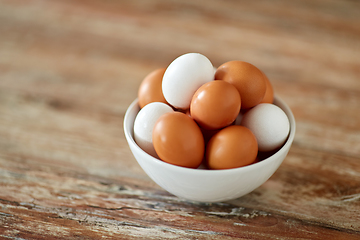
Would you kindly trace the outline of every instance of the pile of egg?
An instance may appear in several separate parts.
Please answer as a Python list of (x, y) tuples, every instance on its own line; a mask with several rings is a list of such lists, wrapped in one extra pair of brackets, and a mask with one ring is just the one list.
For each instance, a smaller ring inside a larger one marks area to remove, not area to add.
[(262, 153), (273, 152), (280, 148), (285, 142), (288, 136), (290, 128), (289, 121), (282, 109), (273, 104), (274, 94), (273, 88), (269, 80), (264, 73), (252, 64), (241, 61), (228, 61), (216, 69), (207, 57), (198, 53), (188, 53), (178, 57), (166, 68), (156, 70), (147, 75), (139, 87), (138, 98), (140, 109), (134, 121), (134, 138), (139, 147), (152, 156), (165, 162), (179, 166), (191, 168), (226, 169), (241, 167), (257, 162)]

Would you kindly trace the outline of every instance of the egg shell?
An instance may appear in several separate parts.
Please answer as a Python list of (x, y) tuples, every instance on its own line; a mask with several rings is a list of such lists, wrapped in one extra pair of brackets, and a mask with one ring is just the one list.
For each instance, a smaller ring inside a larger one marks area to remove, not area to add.
[(215, 79), (223, 80), (232, 84), (236, 87), (239, 92), (241, 98), (241, 102), (242, 108), (247, 109), (253, 107), (261, 102), (264, 97), (266, 89), (266, 82), (263, 73), (255, 66), (247, 62), (241, 61), (230, 61), (220, 65), (215, 74)]
[(154, 127), (153, 134), (153, 142), (155, 150), (161, 160), (174, 165), (191, 168), (197, 168), (202, 162), (204, 156), (205, 146), (204, 140), (200, 129), (194, 120), (186, 114), (179, 112), (172, 112), (163, 115), (159, 118)]
[(165, 72), (166, 68), (161, 68), (153, 71), (146, 76), (143, 80), (139, 87), (138, 92), (139, 105), (141, 109), (142, 108), (146, 105), (152, 102), (160, 102), (167, 103), (163, 95), (162, 90), (162, 79)]
[(240, 167), (248, 165), (254, 162), (256, 159), (258, 151), (258, 145), (255, 137), (253, 133), (247, 128), (243, 126), (235, 125), (231, 125), (221, 130), (213, 136), (210, 140), (207, 145), (206, 152), (206, 158), (207, 166), (211, 169), (227, 169)]
[(217, 129), (222, 128), (231, 124), (236, 118), (239, 113), (241, 105), (240, 95), (235, 87), (231, 84), (224, 81), (211, 81), (201, 86), (195, 93), (192, 99), (190, 106), (190, 114), (198, 124), (202, 127), (206, 129)]
[(271, 151), (276, 149), (282, 146), (285, 142), (288, 136), (290, 130), (290, 126), (288, 118), (284, 111), (276, 105), (267, 103), (262, 103), (247, 111), (244, 115), (241, 124), (249, 129), (253, 132), (256, 137), (258, 144), (259, 151)]
[(190, 107), (190, 103), (194, 93), (201, 85), (214, 79), (214, 69), (212, 64), (209, 59), (205, 56), (201, 54), (197, 53), (187, 53), (176, 58), (167, 68), (164, 74), (162, 82), (162, 90), (165, 98), (167, 102), (175, 108), (186, 109)]
[(156, 158), (158, 157), (154, 148), (152, 140), (152, 134), (154, 126), (159, 117), (160, 117), (164, 114), (169, 112), (173, 112), (173, 109), (168, 105), (164, 103), (158, 102), (153, 102), (146, 105), (140, 110), (135, 119), (134, 124), (134, 138), (139, 147), (149, 154)]
[(273, 103), (274, 99), (274, 90), (272, 85), (270, 81), (266, 75), (262, 72), (264, 76), (264, 78), (266, 82), (266, 89), (265, 94), (261, 102), (259, 103)]

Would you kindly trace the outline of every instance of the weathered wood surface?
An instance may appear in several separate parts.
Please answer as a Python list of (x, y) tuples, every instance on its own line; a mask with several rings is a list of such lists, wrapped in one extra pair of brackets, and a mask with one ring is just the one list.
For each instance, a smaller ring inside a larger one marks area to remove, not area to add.
[[(153, 239), (166, 238), (221, 239), (247, 238), (258, 239), (294, 238), (315, 239), (360, 239), (360, 3), (356, 1), (173, 1), (28, 1), (0, 0), (0, 237), (7, 239), (49, 239), (57, 237), (67, 239), (134, 238)], [(191, 202), (175, 197), (163, 190), (150, 180), (135, 161), (126, 143), (122, 128), (122, 122), (126, 109), (136, 96), (137, 89), (143, 77), (153, 69), (165, 66), (178, 56), (187, 52), (199, 52), (209, 57), (216, 66), (230, 60), (243, 60), (253, 63), (265, 72), (273, 83), (276, 93), (290, 105), (297, 121), (297, 132), (293, 146), (284, 162), (270, 180), (250, 194), (229, 202), (209, 204)]]

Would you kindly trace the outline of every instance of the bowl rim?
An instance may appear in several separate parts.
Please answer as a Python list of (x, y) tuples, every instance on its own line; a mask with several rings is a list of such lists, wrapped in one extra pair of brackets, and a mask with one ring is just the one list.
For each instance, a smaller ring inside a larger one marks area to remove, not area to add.
[(130, 144), (133, 145), (136, 149), (144, 154), (155, 164), (165, 167), (170, 168), (176, 171), (186, 171), (190, 173), (203, 174), (229, 174), (232, 172), (255, 170), (258, 168), (261, 168), (270, 161), (275, 161), (280, 154), (281, 156), (284, 152), (289, 150), (294, 139), (296, 130), (296, 125), (295, 118), (289, 106), (278, 96), (274, 96), (273, 104), (279, 107), (284, 111), (287, 116), (289, 120), (290, 126), (290, 132), (288, 137), (286, 141), (281, 148), (276, 151), (275, 153), (259, 162), (245, 166), (240, 167), (236, 168), (226, 169), (210, 169), (188, 168), (171, 164), (163, 161), (154, 157), (147, 153), (138, 146), (135, 141), (133, 135), (133, 125), (132, 123), (128, 129), (126, 124), (129, 122), (130, 114), (136, 106), (138, 108), (137, 113), (140, 109), (137, 97), (130, 105), (126, 111), (123, 123), (124, 133), (129, 145)]

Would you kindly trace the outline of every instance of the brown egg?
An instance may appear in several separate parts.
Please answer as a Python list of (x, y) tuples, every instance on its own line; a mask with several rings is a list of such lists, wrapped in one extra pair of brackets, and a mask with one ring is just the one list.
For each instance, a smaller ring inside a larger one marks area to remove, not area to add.
[(223, 81), (211, 81), (201, 86), (195, 93), (192, 99), (190, 106), (190, 114), (198, 124), (202, 127), (206, 129), (217, 129), (222, 128), (231, 124), (235, 120), (239, 113), (241, 104), (240, 96), (236, 88), (231, 84), (227, 82)]
[(266, 83), (266, 89), (264, 97), (260, 103), (273, 103), (274, 97), (274, 92), (273, 87), (270, 81), (267, 76), (263, 73)]
[(163, 95), (162, 88), (162, 79), (166, 68), (161, 68), (156, 70), (155, 70), (150, 73), (146, 76), (142, 82), (139, 87), (138, 94), (139, 105), (141, 109), (142, 108), (149, 103), (154, 102), (162, 102), (168, 104)]
[(248, 165), (252, 163), (256, 160), (258, 149), (257, 141), (253, 133), (247, 128), (243, 126), (233, 125), (223, 129), (217, 133), (212, 137), (207, 145), (206, 154), (206, 158), (207, 166), (211, 169), (227, 169), (240, 167)]
[(245, 109), (250, 108), (260, 103), (263, 98), (265, 94), (266, 88), (266, 82), (262, 73), (258, 68), (251, 64), (246, 62), (240, 61), (231, 61), (223, 64), (217, 69), (215, 75), (215, 79), (223, 80), (232, 84), (236, 87), (240, 94), (241, 100), (241, 107)]
[(204, 155), (205, 147), (203, 136), (196, 122), (186, 114), (179, 112), (170, 112), (172, 113), (167, 113), (161, 116), (155, 124), (152, 137), (155, 150), (161, 160), (174, 165), (191, 168), (196, 168), (201, 164)]

